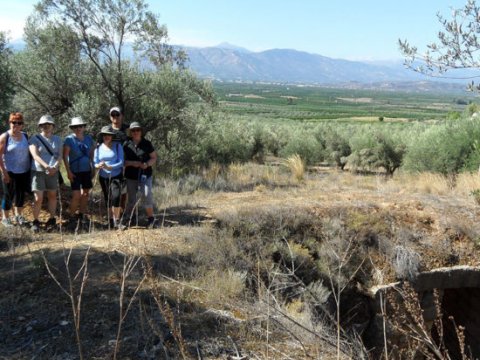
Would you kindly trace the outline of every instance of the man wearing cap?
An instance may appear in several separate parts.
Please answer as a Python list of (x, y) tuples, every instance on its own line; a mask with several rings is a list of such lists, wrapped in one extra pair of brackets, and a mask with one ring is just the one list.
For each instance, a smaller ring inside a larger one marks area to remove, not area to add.
[[(111, 124), (109, 126), (109, 130), (114, 133), (112, 141), (120, 143), (123, 147), (123, 145), (127, 139), (127, 130), (129, 127), (129, 125), (123, 123), (124, 117), (123, 113), (120, 107), (115, 106), (111, 108), (109, 112)], [(100, 144), (104, 140), (100, 134), (97, 137), (97, 142)]]
[(43, 115), (38, 122), (40, 133), (30, 138), (29, 143), (29, 148), (33, 159), (31, 167), (32, 185), (32, 190), (34, 193), (34, 203), (33, 214), (34, 220), (31, 227), (34, 232), (39, 231), (40, 222), (39, 217), (45, 190), (47, 194), (48, 209), (50, 216), (46, 224), (47, 227), (52, 227), (56, 225), (57, 192), (59, 188), (59, 168), (62, 160), (63, 146), (61, 138), (53, 133), (55, 125), (53, 118), (49, 115)]
[[(157, 159), (156, 153), (152, 143), (143, 136), (143, 130), (141, 126), (138, 122), (132, 122), (128, 131), (130, 137), (126, 142), (124, 146), (125, 162), (125, 175), (127, 186), (128, 201), (126, 215), (131, 224), (134, 217), (134, 208), (138, 203), (137, 195), (139, 192), (148, 220), (147, 227), (154, 227), (152, 186), (152, 167), (155, 163)], [(136, 218), (135, 223), (139, 220)]]
[[(63, 150), (63, 156), (64, 162), (70, 182), (72, 191), (72, 197), (69, 208), (69, 214), (71, 219), (85, 223), (88, 221), (85, 215), (87, 211), (89, 191), (93, 187), (92, 178), (92, 163), (94, 148), (94, 141), (91, 136), (85, 134), (86, 122), (80, 117), (73, 117), (69, 126), (73, 133), (65, 138)], [(79, 213), (75, 214), (78, 208)]]

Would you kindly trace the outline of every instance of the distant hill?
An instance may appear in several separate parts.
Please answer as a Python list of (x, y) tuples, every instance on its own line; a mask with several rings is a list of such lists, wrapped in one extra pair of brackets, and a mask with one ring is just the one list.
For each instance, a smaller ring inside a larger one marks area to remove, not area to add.
[[(224, 81), (291, 83), (351, 88), (371, 88), (389, 90), (409, 90), (432, 91), (464, 91), (467, 80), (440, 79), (430, 78), (405, 68), (401, 61), (381, 62), (364, 62), (330, 58), (324, 56), (291, 49), (273, 49), (260, 52), (255, 52), (225, 42), (213, 47), (182, 47), (189, 55), (187, 66), (201, 77)], [(21, 39), (9, 44), (14, 51), (20, 51), (24, 48), (25, 44)], [(133, 49), (128, 43), (124, 53), (128, 57), (134, 58)], [(465, 77), (472, 74), (463, 72), (460, 76)]]
[[(405, 68), (401, 61), (365, 62), (329, 58), (324, 56), (290, 49), (275, 49), (258, 52), (254, 52), (225, 43), (216, 46), (202, 48), (188, 47), (184, 48), (189, 56), (189, 67), (202, 77), (223, 81), (244, 81), (296, 83), (319, 85), (327, 85), (354, 88), (381, 88), (387, 90), (395, 90), (418, 89), (422, 91), (465, 91), (466, 80), (442, 79), (428, 77)], [(464, 71), (461, 76), (469, 75)]]
[(411, 81), (425, 78), (400, 66), (394, 67), (378, 65), (332, 58), (300, 51), (288, 49), (275, 49), (259, 52), (249, 52), (244, 49), (240, 50), (230, 45), (225, 47), (221, 44), (215, 47), (199, 48), (185, 47), (190, 59), (188, 66), (202, 77), (209, 77), (215, 79), (229, 81), (235, 80), (252, 81), (287, 82), (318, 84), (357, 82), (365, 83), (391, 81)]

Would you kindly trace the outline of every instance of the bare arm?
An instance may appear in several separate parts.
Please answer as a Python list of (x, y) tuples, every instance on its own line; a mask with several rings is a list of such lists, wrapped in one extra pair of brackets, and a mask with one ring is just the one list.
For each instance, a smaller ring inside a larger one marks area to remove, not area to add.
[(29, 147), (30, 152), (34, 160), (38, 162), (40, 165), (46, 169), (50, 168), (49, 167), (49, 165), (41, 158), (37, 148), (36, 145), (32, 144)]
[(10, 178), (7, 170), (4, 163), (3, 156), (5, 152), (5, 149), (7, 145), (6, 143), (6, 139), (7, 137), (5, 133), (0, 136), (0, 170), (3, 180), (6, 184), (10, 182)]

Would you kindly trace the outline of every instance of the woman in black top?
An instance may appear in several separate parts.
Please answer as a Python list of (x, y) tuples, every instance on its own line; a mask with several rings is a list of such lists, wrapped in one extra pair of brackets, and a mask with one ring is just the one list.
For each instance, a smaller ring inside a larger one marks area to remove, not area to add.
[(128, 130), (130, 137), (124, 144), (125, 168), (125, 176), (127, 184), (127, 196), (128, 198), (126, 215), (130, 224), (134, 218), (136, 220), (132, 223), (138, 224), (138, 219), (134, 215), (137, 206), (143, 203), (148, 220), (147, 227), (154, 227), (153, 205), (152, 184), (152, 175), (153, 171), (152, 167), (158, 158), (152, 143), (143, 137), (143, 130), (141, 126), (138, 122), (133, 122), (130, 126)]

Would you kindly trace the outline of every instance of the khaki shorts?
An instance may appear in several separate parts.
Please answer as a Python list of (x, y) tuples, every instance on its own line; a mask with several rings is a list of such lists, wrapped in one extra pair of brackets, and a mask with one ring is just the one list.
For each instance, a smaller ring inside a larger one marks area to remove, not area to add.
[(32, 171), (32, 191), (55, 191), (59, 188), (58, 177), (58, 172), (54, 175), (50, 176), (44, 172)]

